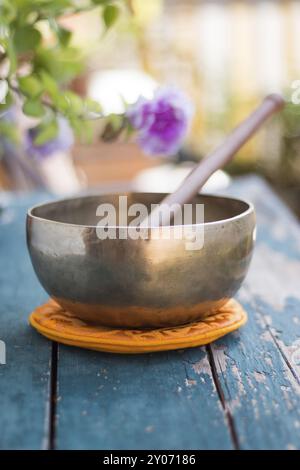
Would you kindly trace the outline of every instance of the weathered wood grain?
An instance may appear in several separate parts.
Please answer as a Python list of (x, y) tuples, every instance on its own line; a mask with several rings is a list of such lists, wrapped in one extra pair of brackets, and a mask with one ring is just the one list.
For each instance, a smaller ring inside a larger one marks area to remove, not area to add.
[(249, 178), (231, 187), (231, 192), (253, 201), (256, 207), (258, 222), (257, 244), (253, 261), (246, 281), (239, 293), (238, 297), (249, 313), (249, 323), (239, 331), (222, 339), (210, 346), (217, 375), (228, 408), (233, 418), (233, 423), (238, 439), (238, 444), (241, 448), (256, 449), (300, 449), (300, 291), (299, 286), (300, 264), (300, 233), (298, 223), (282, 203), (259, 178)]
[(33, 272), (26, 248), (25, 239), (25, 213), (28, 206), (35, 202), (40, 196), (29, 198), (13, 198), (9, 203), (9, 208), (5, 211), (0, 228), (0, 340), (4, 341), (6, 346), (6, 364), (0, 366), (0, 449), (34, 449), (47, 448), (48, 444), (49, 413), (48, 402), (50, 373), (49, 364), (51, 349), (51, 344), (45, 341), (28, 326), (27, 317), (32, 308), (46, 299), (46, 295), (40, 286)]
[(224, 411), (219, 401), (205, 350), (198, 348), (191, 350), (135, 356), (124, 356), (92, 352), (60, 347), (59, 352), (56, 446), (61, 449), (173, 449), (214, 448), (227, 449), (233, 447)]

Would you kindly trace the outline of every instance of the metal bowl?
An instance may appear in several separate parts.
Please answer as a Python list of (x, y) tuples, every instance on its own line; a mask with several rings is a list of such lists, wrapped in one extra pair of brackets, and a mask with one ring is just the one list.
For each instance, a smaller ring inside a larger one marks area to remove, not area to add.
[[(38, 278), (48, 294), (64, 308), (87, 322), (116, 327), (133, 328), (167, 327), (187, 323), (207, 316), (224, 304), (239, 288), (247, 272), (253, 249), (255, 230), (255, 216), (253, 206), (241, 200), (216, 196), (200, 195), (192, 203), (204, 204), (205, 222), (190, 226), (196, 234), (204, 230), (204, 244), (202, 249), (188, 250), (185, 235), (180, 239), (165, 239), (157, 227), (152, 229), (149, 239), (99, 239), (96, 226), (100, 218), (95, 214), (99, 204), (108, 203), (118, 207), (119, 194), (108, 194), (67, 199), (36, 206), (27, 212), (27, 241), (32, 263)], [(139, 193), (128, 193), (128, 204), (143, 203), (148, 207), (161, 201), (165, 194)]]

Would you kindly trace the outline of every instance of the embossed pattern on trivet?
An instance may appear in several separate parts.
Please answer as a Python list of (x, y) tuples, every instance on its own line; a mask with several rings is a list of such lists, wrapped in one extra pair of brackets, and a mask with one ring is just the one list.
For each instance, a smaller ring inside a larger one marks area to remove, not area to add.
[(247, 314), (240, 304), (232, 298), (214, 314), (202, 320), (182, 326), (149, 330), (123, 330), (91, 325), (87, 324), (69, 312), (65, 311), (51, 298), (47, 303), (35, 309), (29, 317), (30, 324), (43, 335), (52, 340), (65, 344), (95, 350), (118, 353), (128, 353), (135, 354), (149, 352), (180, 349), (198, 346), (207, 344), (242, 326), (247, 320)]

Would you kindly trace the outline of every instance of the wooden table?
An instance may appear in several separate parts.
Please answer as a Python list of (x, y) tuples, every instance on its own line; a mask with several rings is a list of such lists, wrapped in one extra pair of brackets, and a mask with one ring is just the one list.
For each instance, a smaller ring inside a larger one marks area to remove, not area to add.
[(227, 192), (255, 202), (258, 218), (258, 234), (255, 254), (248, 277), (237, 297), (248, 311), (249, 323), (239, 331), (229, 335), (207, 347), (138, 356), (124, 356), (93, 352), (53, 344), (40, 336), (27, 325), (27, 317), (31, 310), (47, 298), (34, 275), (25, 246), (24, 224), (26, 207), (46, 198), (41, 194), (11, 198), (5, 216), (6, 223), (0, 226), (0, 339), (6, 343), (6, 365), (0, 365), (0, 447), (6, 449), (137, 449), (141, 448), (152, 449), (291, 449), (300, 448), (300, 231), (297, 222), (289, 211), (262, 180), (256, 177), (248, 177), (234, 182)]

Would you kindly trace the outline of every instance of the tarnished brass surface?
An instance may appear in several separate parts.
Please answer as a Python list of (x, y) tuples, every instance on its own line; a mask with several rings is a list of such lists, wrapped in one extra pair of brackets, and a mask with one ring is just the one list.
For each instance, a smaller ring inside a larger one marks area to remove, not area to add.
[[(118, 206), (118, 194), (97, 196), (87, 196), (44, 204), (28, 211), (27, 224), (27, 243), (34, 269), (43, 287), (62, 307), (87, 321), (109, 326), (131, 328), (148, 328), (179, 325), (202, 318), (222, 306), (239, 288), (246, 274), (252, 254), (255, 229), (255, 214), (252, 206), (245, 202), (230, 198), (211, 196), (198, 196), (193, 202), (204, 204), (206, 223), (192, 226), (197, 230), (204, 230), (204, 245), (201, 250), (186, 250), (186, 239), (155, 239), (150, 235), (148, 240), (116, 239), (99, 240), (95, 228), (100, 218), (95, 215), (98, 205), (105, 202)], [(157, 203), (163, 198), (164, 194), (130, 193), (128, 205), (137, 202), (146, 204)]]

